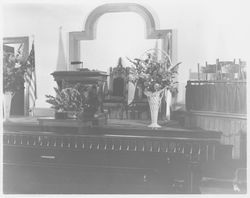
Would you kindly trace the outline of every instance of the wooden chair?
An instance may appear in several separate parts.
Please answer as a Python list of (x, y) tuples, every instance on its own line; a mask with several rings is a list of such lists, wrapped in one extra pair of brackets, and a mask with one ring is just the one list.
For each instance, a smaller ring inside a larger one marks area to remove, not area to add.
[(216, 63), (218, 70), (219, 81), (220, 80), (232, 80), (236, 79), (238, 75), (240, 70), (239, 71), (240, 67), (239, 64), (236, 64), (235, 59), (232, 61), (221, 61), (218, 59), (217, 58)]
[(205, 61), (205, 66), (203, 66), (198, 63), (197, 68), (197, 72), (192, 72), (192, 70), (189, 70), (189, 80), (196, 80), (200, 81), (209, 80), (217, 80), (217, 68), (216, 64), (209, 64), (206, 62)]

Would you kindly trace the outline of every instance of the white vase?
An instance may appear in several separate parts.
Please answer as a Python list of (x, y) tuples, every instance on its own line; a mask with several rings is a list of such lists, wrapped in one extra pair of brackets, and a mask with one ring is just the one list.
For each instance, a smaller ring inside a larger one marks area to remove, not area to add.
[(11, 104), (12, 99), (13, 95), (13, 93), (11, 92), (5, 92), (4, 94), (3, 101), (4, 115), (4, 119), (2, 120), (6, 121), (8, 120), (10, 116)]
[(163, 91), (165, 90), (163, 90), (156, 92), (152, 93), (148, 92), (145, 92), (146, 97), (147, 96), (149, 104), (151, 116), (151, 124), (147, 126), (153, 128), (158, 128), (162, 127), (158, 124), (158, 115), (160, 104), (161, 106), (161, 102), (163, 95)]

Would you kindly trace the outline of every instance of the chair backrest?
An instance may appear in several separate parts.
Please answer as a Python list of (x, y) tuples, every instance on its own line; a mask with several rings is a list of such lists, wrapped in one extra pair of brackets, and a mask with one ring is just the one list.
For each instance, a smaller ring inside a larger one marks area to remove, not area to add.
[(205, 80), (211, 80), (213, 81), (218, 79), (217, 74), (217, 65), (215, 64), (209, 64), (206, 62), (205, 61), (205, 66), (203, 66), (198, 63), (197, 68), (198, 66), (198, 73), (194, 73), (190, 72), (190, 80), (195, 80), (197, 79), (202, 81)]
[(216, 63), (215, 64), (211, 64), (205, 63), (205, 66), (200, 66), (202, 65), (198, 64), (198, 73), (192, 72), (190, 69), (189, 74), (189, 79), (192, 80), (213, 80), (211, 81), (218, 80), (245, 80), (246, 78), (246, 62), (239, 59), (239, 63), (236, 63), (235, 59), (232, 61), (221, 61), (218, 59), (216, 59)]
[(235, 59), (232, 61), (221, 61), (218, 59), (217, 58), (216, 62), (218, 66), (218, 70), (220, 74), (222, 80), (233, 80), (241, 78), (240, 75), (241, 77), (242, 70), (241, 61), (237, 64), (235, 60)]
[(221, 61), (218, 59), (217, 58), (216, 62), (218, 69), (219, 72), (224, 73), (237, 73), (238, 71), (239, 65), (235, 63), (235, 59), (232, 61)]

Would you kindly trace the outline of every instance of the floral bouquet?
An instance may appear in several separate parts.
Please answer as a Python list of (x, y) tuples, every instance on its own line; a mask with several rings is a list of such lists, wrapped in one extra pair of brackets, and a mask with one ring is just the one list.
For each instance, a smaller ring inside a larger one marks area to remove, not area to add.
[(81, 110), (82, 104), (82, 99), (80, 93), (74, 88), (68, 88), (62, 89), (60, 92), (58, 88), (54, 88), (56, 95), (55, 97), (50, 95), (46, 95), (47, 99), (46, 102), (50, 103), (55, 110), (59, 112), (68, 111), (79, 111), (80, 108)]
[[(151, 119), (152, 123), (148, 127), (157, 128), (161, 126), (157, 124), (158, 114), (159, 109), (161, 102), (165, 92), (165, 101), (169, 107), (166, 111), (166, 115), (168, 114), (170, 107), (170, 101), (172, 96), (169, 97), (170, 94), (174, 95), (178, 92), (178, 83), (177, 81), (178, 67), (180, 63), (173, 65), (171, 60), (168, 54), (162, 50), (154, 49), (150, 49), (152, 50), (147, 50), (144, 54), (147, 58), (141, 59), (128, 60), (133, 64), (131, 65), (129, 79), (133, 84), (142, 86), (142, 90), (143, 90), (148, 99), (149, 104), (151, 113)], [(159, 55), (161, 58), (159, 61)]]
[(3, 58), (3, 91), (4, 93), (11, 92), (13, 96), (17, 91), (23, 89), (24, 77), (25, 73), (27, 72), (28, 66), (25, 62), (19, 59), (12, 54), (10, 54), (4, 53)]
[(82, 85), (78, 83), (74, 86), (75, 87), (62, 89), (61, 92), (58, 88), (54, 88), (56, 95), (55, 97), (50, 95), (45, 95), (47, 98), (46, 102), (50, 104), (52, 104), (52, 108), (56, 109), (56, 113), (63, 112), (68, 114), (73, 113), (72, 117), (76, 118), (77, 117), (81, 119), (84, 116), (88, 114), (89, 117), (93, 116), (96, 111), (97, 111), (99, 106), (99, 102), (95, 87), (82, 86)]
[(27, 60), (23, 60), (22, 55), (18, 52), (17, 56), (12, 53), (8, 53), (4, 51), (3, 54), (3, 82), (2, 80), (3, 87), (3, 91), (4, 95), (3, 100), (4, 120), (6, 120), (9, 118), (11, 109), (11, 104), (13, 96), (18, 92), (24, 89), (25, 76), (25, 74), (26, 76), (31, 69), (31, 65), (27, 63), (29, 62)]
[(169, 90), (173, 93), (177, 93), (178, 89), (177, 88), (178, 83), (177, 81), (178, 67), (180, 63), (174, 65), (173, 66), (170, 58), (164, 51), (158, 50), (159, 51), (160, 51), (162, 55), (162, 59), (158, 61), (158, 55), (156, 54), (155, 49), (151, 49), (154, 50), (154, 51), (150, 53), (150, 50), (146, 51), (146, 58), (144, 59), (134, 59), (133, 61), (129, 59), (128, 60), (133, 64), (130, 69), (130, 75), (129, 80), (135, 84), (141, 84), (143, 87), (145, 92), (151, 92), (151, 93), (159, 91), (165, 88)]

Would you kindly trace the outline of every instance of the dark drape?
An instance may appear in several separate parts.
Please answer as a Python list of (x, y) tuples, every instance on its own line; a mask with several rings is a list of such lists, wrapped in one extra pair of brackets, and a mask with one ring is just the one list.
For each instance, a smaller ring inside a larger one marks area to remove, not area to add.
[(246, 102), (246, 82), (215, 82), (211, 83), (211, 82), (188, 81), (186, 88), (186, 109), (188, 110), (207, 111), (211, 111), (227, 113), (233, 113), (246, 114), (247, 105)]

